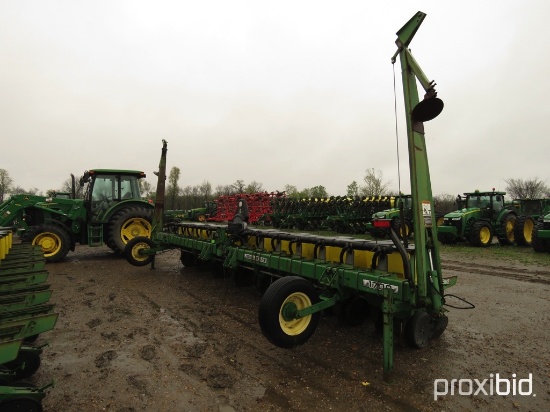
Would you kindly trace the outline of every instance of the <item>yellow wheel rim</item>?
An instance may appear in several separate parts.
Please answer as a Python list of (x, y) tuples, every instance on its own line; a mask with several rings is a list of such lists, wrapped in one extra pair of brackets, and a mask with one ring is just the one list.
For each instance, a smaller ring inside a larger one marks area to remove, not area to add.
[(45, 257), (49, 257), (54, 255), (60, 251), (62, 246), (62, 242), (60, 238), (54, 233), (48, 232), (44, 232), (37, 235), (32, 241), (32, 245), (37, 245), (41, 247)]
[(506, 222), (506, 226), (505, 228), (506, 232), (506, 236), (509, 241), (514, 241), (514, 229), (515, 219), (508, 219)]
[(487, 227), (482, 227), (479, 233), (480, 240), (482, 244), (486, 244), (490, 243), (491, 237), (491, 233), (489, 228)]
[(206, 216), (201, 214), (201, 215), (198, 216), (198, 221), (203, 222), (206, 220)]
[(149, 249), (151, 247), (145, 242), (139, 242), (134, 245), (131, 250), (131, 254), (134, 260), (137, 261), (144, 261), (146, 260), (150, 257), (146, 255), (142, 255), (138, 252), (145, 249)]
[(530, 243), (532, 242), (532, 238), (534, 226), (534, 222), (532, 220), (528, 219), (527, 219), (524, 224), (523, 231), (524, 238), (526, 242)]
[(293, 305), (298, 310), (311, 306), (311, 301), (307, 295), (301, 292), (295, 292), (287, 297), (281, 306), (279, 313), (279, 320), (282, 331), (288, 335), (293, 336), (298, 335), (304, 332), (308, 326), (311, 320), (311, 315), (299, 319), (285, 320), (283, 313), (286, 305)]
[(124, 244), (128, 244), (128, 241), (136, 237), (151, 237), (152, 227), (150, 223), (146, 219), (135, 217), (127, 220), (123, 225), (120, 232), (121, 238)]

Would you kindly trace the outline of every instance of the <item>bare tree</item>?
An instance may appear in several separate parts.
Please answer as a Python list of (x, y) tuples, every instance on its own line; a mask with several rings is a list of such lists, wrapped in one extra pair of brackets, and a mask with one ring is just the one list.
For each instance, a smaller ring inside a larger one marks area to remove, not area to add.
[(8, 193), (10, 192), (12, 185), (13, 181), (11, 177), (10, 176), (8, 171), (4, 169), (0, 169), (0, 203), (4, 201), (4, 196)]
[(177, 198), (180, 193), (180, 189), (178, 185), (180, 174), (180, 169), (177, 167), (172, 167), (172, 168), (169, 174), (168, 182), (168, 186), (166, 192), (167, 198), (169, 202), (168, 209), (176, 209), (176, 204)]
[(235, 188), (231, 185), (217, 185), (214, 193), (214, 197), (225, 196), (230, 195), (235, 193)]
[(247, 185), (245, 191), (246, 189), (246, 193), (255, 193), (262, 192), (263, 190), (263, 184), (255, 181), (253, 181)]
[(236, 191), (236, 193), (244, 193), (245, 185), (244, 180), (236, 180), (232, 185), (232, 186)]
[(458, 205), (456, 203), (456, 197), (448, 193), (444, 193), (433, 197), (434, 205), (436, 212), (447, 213), (451, 212), (457, 209)]
[(505, 190), (510, 197), (514, 199), (534, 199), (541, 198), (547, 195), (549, 191), (549, 189), (544, 182), (537, 177), (536, 178), (523, 180), (524, 179), (513, 179), (513, 178), (505, 180), (507, 186)]
[(364, 178), (365, 186), (360, 187), (360, 194), (363, 196), (376, 196), (385, 195), (391, 182), (384, 182), (383, 177), (382, 171), (370, 168), (366, 170), (366, 174)]
[(209, 182), (205, 180), (199, 187), (201, 195), (203, 198), (204, 202), (208, 201), (211, 195), (212, 191), (212, 186)]

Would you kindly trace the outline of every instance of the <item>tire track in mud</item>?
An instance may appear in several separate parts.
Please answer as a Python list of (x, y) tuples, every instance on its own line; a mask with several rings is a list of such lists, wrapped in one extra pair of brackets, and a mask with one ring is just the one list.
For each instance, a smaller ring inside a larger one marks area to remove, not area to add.
[(449, 260), (444, 260), (441, 267), (445, 270), (450, 270), (458, 272), (467, 272), (471, 274), (487, 275), (507, 278), (525, 282), (545, 284), (550, 285), (550, 271), (538, 270), (530, 270), (519, 268), (500, 266), (496, 266), (480, 264), (470, 264), (459, 261)]

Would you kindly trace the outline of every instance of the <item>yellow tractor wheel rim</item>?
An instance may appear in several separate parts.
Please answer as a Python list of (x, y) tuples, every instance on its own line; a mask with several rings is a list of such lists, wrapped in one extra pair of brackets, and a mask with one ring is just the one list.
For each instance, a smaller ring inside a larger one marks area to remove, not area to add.
[(487, 227), (482, 227), (479, 233), (480, 240), (482, 244), (486, 244), (490, 243), (491, 237), (491, 233), (489, 228)]
[(523, 231), (524, 238), (526, 242), (530, 243), (532, 242), (532, 238), (534, 226), (533, 221), (529, 219), (527, 219), (524, 224)]
[(150, 223), (145, 219), (136, 217), (127, 220), (122, 226), (120, 232), (121, 238), (124, 244), (128, 244), (128, 241), (136, 237), (146, 237), (150, 238), (152, 231), (152, 227)]
[(135, 261), (143, 261), (147, 260), (149, 256), (145, 255), (140, 255), (140, 251), (145, 249), (149, 249), (151, 247), (145, 242), (139, 242), (134, 245), (131, 250), (131, 254)]
[(514, 229), (515, 219), (511, 219), (507, 220), (505, 229), (506, 231), (506, 236), (508, 240), (513, 242), (514, 240)]
[(282, 331), (288, 335), (295, 336), (304, 332), (310, 323), (311, 319), (311, 315), (309, 315), (299, 319), (285, 320), (283, 316), (283, 308), (288, 304), (294, 304), (297, 310), (301, 310), (312, 305), (309, 297), (305, 294), (301, 292), (295, 292), (288, 296), (283, 303), (279, 312), (279, 320)]
[(62, 242), (59, 236), (54, 233), (48, 232), (44, 232), (37, 235), (32, 241), (32, 245), (37, 245), (41, 247), (45, 257), (49, 257), (54, 255), (60, 251), (62, 247)]
[(206, 216), (202, 214), (198, 216), (198, 221), (203, 222), (206, 220)]

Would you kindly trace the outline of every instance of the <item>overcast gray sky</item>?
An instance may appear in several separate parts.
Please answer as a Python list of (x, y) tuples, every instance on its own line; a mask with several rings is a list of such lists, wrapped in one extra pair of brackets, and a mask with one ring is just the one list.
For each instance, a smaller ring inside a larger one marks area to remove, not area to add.
[[(436, 81), (439, 97), (446, 103), (443, 113), (425, 126), (434, 195), (505, 187), (504, 178), (538, 178), (550, 184), (548, 122), (550, 118), (550, 53), (548, 49), (550, 2), (545, 0), (384, 1), (344, 0), (210, 1), (162, 0), (148, 1), (3, 0), (0, 5), (0, 168), (8, 170), (16, 186), (46, 190), (59, 188), (71, 172), (80, 175), (89, 168), (143, 169), (153, 187), (163, 139), (168, 140), (168, 166), (181, 168), (180, 186), (197, 185), (207, 180), (214, 186), (230, 184), (238, 179), (261, 182), (267, 191), (282, 190), (287, 183), (302, 189), (323, 184), (331, 195), (345, 194), (347, 186), (354, 180), (361, 184), (367, 168), (380, 170), (396, 191), (398, 183), (394, 107), (392, 54), (396, 51), (395, 34), (419, 9), (428, 14), (411, 44), (412, 53), (428, 77)], [(402, 192), (410, 190), (400, 70), (396, 63)]]

